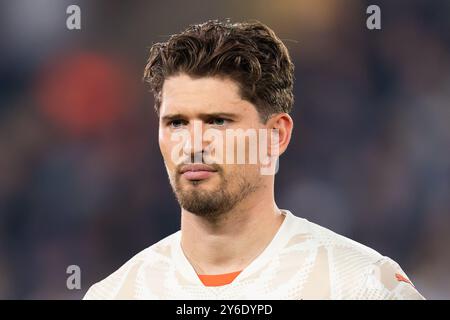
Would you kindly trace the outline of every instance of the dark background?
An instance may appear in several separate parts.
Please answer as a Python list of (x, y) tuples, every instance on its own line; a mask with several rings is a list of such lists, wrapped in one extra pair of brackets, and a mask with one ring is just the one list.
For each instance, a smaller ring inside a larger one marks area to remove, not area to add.
[[(450, 297), (450, 130), (450, 1), (441, 0), (393, 1), (324, 0), (270, 1), (116, 1), (0, 0), (0, 299), (80, 299), (93, 283), (103, 279), (138, 252), (179, 229), (179, 208), (172, 194), (157, 144), (157, 119), (153, 109), (153, 98), (141, 81), (148, 47), (193, 23), (229, 18), (233, 21), (257, 19), (272, 27), (289, 49), (296, 67), (293, 143), (282, 157), (276, 180), (276, 198), (279, 206), (373, 248), (397, 261), (414, 282), (419, 291), (427, 298), (445, 299)], [(81, 266), (82, 290), (67, 290), (66, 285), (66, 267), (73, 264)], [(380, 5), (382, 30), (369, 31), (366, 27), (366, 9), (369, 4)], [(66, 7), (71, 4), (80, 5), (82, 30), (66, 29)]]

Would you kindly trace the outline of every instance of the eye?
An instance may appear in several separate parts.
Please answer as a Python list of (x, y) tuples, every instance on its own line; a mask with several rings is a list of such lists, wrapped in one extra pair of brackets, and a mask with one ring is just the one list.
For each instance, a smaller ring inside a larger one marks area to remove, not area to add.
[(184, 125), (186, 125), (186, 121), (181, 119), (176, 119), (169, 121), (168, 125), (173, 128), (179, 128), (183, 126)]
[(213, 118), (208, 121), (208, 124), (219, 126), (223, 126), (224, 125), (228, 122), (229, 122), (229, 120), (222, 118)]

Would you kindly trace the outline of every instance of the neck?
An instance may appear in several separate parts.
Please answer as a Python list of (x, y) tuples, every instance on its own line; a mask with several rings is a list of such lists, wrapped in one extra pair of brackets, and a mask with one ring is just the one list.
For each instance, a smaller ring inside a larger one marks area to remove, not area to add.
[(242, 270), (252, 262), (267, 246), (272, 240), (282, 223), (284, 218), (274, 201), (273, 188), (261, 188), (239, 203), (230, 211), (223, 214), (218, 218), (213, 220), (202, 217), (182, 209), (181, 216), (181, 229), (182, 233), (181, 244), (184, 253), (198, 274), (217, 274), (228, 273)]

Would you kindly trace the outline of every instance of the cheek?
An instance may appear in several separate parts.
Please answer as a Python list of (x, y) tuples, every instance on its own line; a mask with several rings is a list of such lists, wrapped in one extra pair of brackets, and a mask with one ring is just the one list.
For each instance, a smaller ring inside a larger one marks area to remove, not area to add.
[(249, 164), (229, 164), (231, 165), (226, 165), (222, 166), (224, 176), (229, 180), (236, 180), (236, 181), (244, 179), (247, 180), (252, 180), (259, 175), (259, 170), (260, 166), (259, 165)]
[(167, 163), (171, 163), (171, 156), (172, 144), (173, 142), (171, 141), (169, 136), (163, 132), (160, 131), (159, 136), (159, 146), (160, 150), (165, 162)]

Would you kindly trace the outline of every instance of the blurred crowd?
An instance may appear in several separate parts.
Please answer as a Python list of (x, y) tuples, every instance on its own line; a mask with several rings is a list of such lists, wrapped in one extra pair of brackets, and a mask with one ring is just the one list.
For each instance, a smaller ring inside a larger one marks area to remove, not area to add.
[[(280, 207), (371, 247), (398, 262), (424, 296), (430, 299), (450, 299), (450, 293), (450, 199), (450, 2), (444, 0), (380, 1), (382, 30), (367, 30), (366, 25), (368, 2), (356, 0), (220, 1), (86, 1), (18, 0), (0, 2), (0, 299), (80, 299), (92, 283), (104, 278), (138, 252), (179, 229), (179, 209), (170, 187), (157, 143), (158, 120), (153, 108), (153, 98), (141, 81), (148, 47), (191, 24), (213, 19), (229, 18), (233, 21), (256, 19), (268, 24), (286, 44), (295, 64), (294, 134), (288, 152), (282, 156), (276, 180), (276, 199)], [(77, 3), (81, 9), (81, 30), (67, 30), (66, 25), (66, 7)], [(82, 290), (67, 290), (68, 265), (77, 265), (81, 268)]]

